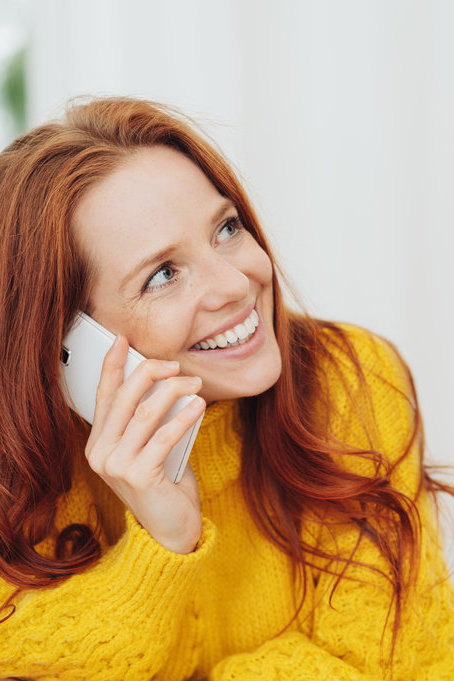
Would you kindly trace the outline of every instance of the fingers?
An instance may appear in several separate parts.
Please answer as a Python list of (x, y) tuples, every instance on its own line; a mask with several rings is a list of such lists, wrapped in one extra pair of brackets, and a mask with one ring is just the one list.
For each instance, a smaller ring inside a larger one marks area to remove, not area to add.
[(102, 432), (108, 440), (115, 441), (121, 436), (139, 401), (152, 386), (154, 382), (178, 373), (179, 369), (179, 363), (170, 363), (159, 360), (144, 360), (131, 374), (124, 382), (124, 366), (127, 358), (129, 347), (126, 337), (118, 335), (116, 340), (105, 356), (97, 391), (95, 413), (89, 442), (95, 442)]
[[(98, 388), (95, 415), (92, 429), (86, 448), (86, 454), (92, 468), (101, 475), (116, 477), (129, 461), (134, 460), (158, 429), (160, 445), (157, 449), (158, 455), (156, 466), (160, 465), (174, 445), (195, 422), (206, 406), (203, 400), (196, 409), (189, 405), (172, 420), (177, 419), (173, 427), (162, 430), (158, 427), (164, 417), (180, 397), (197, 392), (201, 386), (201, 378), (184, 376), (171, 376), (179, 371), (179, 364), (150, 359), (142, 361), (123, 382), (124, 368), (129, 347), (125, 336), (119, 336), (106, 355), (104, 361)], [(143, 401), (144, 396), (157, 381), (162, 381), (153, 394)], [(164, 451), (167, 441), (173, 443)]]
[[(154, 435), (160, 432), (159, 423), (175, 403), (179, 397), (193, 393), (201, 387), (201, 380), (195, 383), (188, 377), (169, 377), (154, 393), (138, 406), (133, 414), (127, 427), (120, 439), (115, 442), (109, 441), (110, 434), (103, 431), (96, 445), (96, 451), (104, 453), (92, 456), (91, 465), (100, 467), (97, 472), (110, 478), (124, 477), (124, 473), (130, 463), (134, 462), (143, 448)], [(177, 419), (180, 426), (176, 431), (177, 435), (175, 441), (161, 455), (161, 448), (157, 448), (158, 458), (153, 454), (152, 461), (158, 467), (162, 464), (171, 449), (198, 417), (205, 406), (204, 400), (195, 410), (196, 414), (192, 419), (192, 412), (189, 408), (182, 417), (178, 414), (172, 419)]]
[(180, 376), (167, 378), (152, 395), (138, 405), (122, 437), (122, 445), (127, 448), (133, 448), (138, 449), (144, 447), (155, 432), (163, 418), (174, 405), (180, 397), (195, 393), (201, 388), (202, 382), (199, 377)]
[(134, 459), (128, 462), (118, 456), (115, 461), (109, 461), (110, 467), (118, 465), (119, 467), (127, 466), (126, 476), (129, 484), (137, 489), (145, 489), (154, 477), (158, 484), (164, 475), (163, 465), (169, 453), (189, 428), (193, 426), (206, 407), (206, 401), (200, 397), (195, 397), (171, 420), (156, 430), (145, 446), (141, 449)]
[[(147, 359), (140, 363), (116, 391), (110, 402), (110, 407), (103, 423), (102, 438), (107, 443), (115, 443), (122, 437), (129, 423), (137, 411), (137, 420), (142, 421), (147, 410), (144, 406), (145, 402), (139, 405), (140, 401), (157, 381), (167, 379), (179, 371), (179, 368), (171, 369), (162, 361), (154, 359)], [(184, 381), (185, 377), (180, 377), (178, 381)]]
[[(159, 424), (181, 396), (193, 394), (201, 388), (201, 380), (194, 382), (191, 377), (172, 375), (179, 372), (179, 365), (170, 367), (160, 360), (143, 360), (124, 381), (124, 368), (128, 352), (126, 337), (121, 337), (106, 355), (99, 384), (93, 428), (85, 450), (89, 465), (104, 480), (149, 533), (170, 550), (185, 554), (193, 549), (200, 535), (201, 521), (197, 482), (193, 473), (186, 471), (180, 485), (176, 485), (166, 476), (164, 463), (171, 450), (201, 415), (206, 406), (204, 399), (194, 398), (164, 425)], [(143, 399), (147, 392), (160, 380), (153, 393)]]
[[(126, 442), (124, 435), (117, 447), (108, 448), (101, 438), (97, 441), (88, 455), (90, 467), (110, 483), (116, 480), (125, 482), (129, 487), (137, 492), (146, 490), (153, 478), (158, 485), (164, 480), (165, 476), (163, 465), (170, 451), (197, 420), (207, 405), (204, 399), (199, 397), (195, 397), (167, 423), (154, 431), (147, 422), (137, 422), (137, 432), (130, 436), (130, 441)], [(133, 441), (133, 436), (148, 442), (143, 448)], [(146, 426), (153, 436), (144, 436), (139, 428)], [(153, 415), (152, 420), (157, 421)], [(175, 400), (175, 395), (170, 404)], [(164, 411), (168, 410), (163, 406)]]
[(96, 397), (96, 404), (94, 418), (90, 435), (91, 440), (95, 439), (105, 420), (109, 410), (115, 391), (123, 384), (124, 368), (129, 347), (127, 340), (124, 336), (118, 335), (104, 358), (100, 379), (97, 390)]

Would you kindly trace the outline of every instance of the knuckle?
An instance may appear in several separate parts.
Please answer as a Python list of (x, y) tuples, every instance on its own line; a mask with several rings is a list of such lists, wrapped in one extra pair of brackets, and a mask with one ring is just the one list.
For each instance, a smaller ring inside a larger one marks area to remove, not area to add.
[(145, 421), (149, 419), (153, 412), (153, 410), (145, 403), (140, 403), (137, 407), (134, 413), (134, 418), (139, 421)]
[(85, 450), (85, 454), (88, 462), (90, 466), (96, 473), (100, 473), (102, 468), (102, 464), (103, 454), (100, 450), (96, 444)]
[(89, 453), (91, 450), (95, 441), (93, 427), (92, 427), (87, 440), (85, 444), (84, 452), (86, 457), (88, 457)]
[(96, 399), (96, 404), (98, 404), (103, 401), (107, 397), (109, 393), (105, 386), (104, 386), (102, 382), (100, 382), (97, 387), (95, 401)]
[(120, 479), (122, 476), (122, 471), (121, 467), (117, 461), (113, 458), (109, 458), (104, 465), (104, 472), (105, 476), (111, 479)]
[(120, 408), (124, 407), (128, 405), (130, 400), (127, 393), (127, 388), (125, 384), (123, 384), (112, 394), (112, 403), (111, 408)]
[(124, 361), (118, 358), (113, 351), (113, 348), (110, 348), (104, 358), (102, 368), (103, 372), (108, 371), (115, 371), (121, 369), (123, 369)]
[(181, 410), (176, 414), (175, 419), (176, 421), (182, 424), (187, 425), (188, 420), (192, 420), (191, 419), (194, 415), (189, 412), (188, 414), (188, 411), (183, 409), (184, 410)]
[(86, 458), (90, 461), (91, 459), (95, 457), (95, 455), (97, 448), (97, 443), (88, 441), (85, 448), (85, 454)]
[(102, 476), (103, 472), (101, 465), (97, 462), (92, 462), (94, 463), (88, 462), (90, 463), (90, 467), (94, 473), (95, 473), (99, 476)]
[(160, 427), (155, 433), (154, 437), (157, 443), (166, 446), (171, 444), (172, 437), (172, 432), (170, 428), (171, 424), (169, 423), (164, 426)]
[(159, 368), (159, 362), (154, 359), (146, 359), (141, 362), (140, 366), (140, 370), (148, 377), (153, 378)]

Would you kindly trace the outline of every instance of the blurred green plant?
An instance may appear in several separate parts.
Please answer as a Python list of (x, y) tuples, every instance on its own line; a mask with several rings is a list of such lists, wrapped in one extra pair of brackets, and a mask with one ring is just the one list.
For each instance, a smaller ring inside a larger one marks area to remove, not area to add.
[(25, 80), (26, 64), (26, 49), (24, 46), (14, 54), (10, 59), (5, 70), (0, 92), (5, 107), (9, 112), (13, 119), (17, 135), (24, 131), (26, 124), (26, 84)]

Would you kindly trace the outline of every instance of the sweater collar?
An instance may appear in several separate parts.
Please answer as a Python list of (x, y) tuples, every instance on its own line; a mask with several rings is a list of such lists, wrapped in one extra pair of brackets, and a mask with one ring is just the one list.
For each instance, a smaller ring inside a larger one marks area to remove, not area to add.
[(197, 479), (201, 498), (207, 498), (218, 493), (228, 484), (239, 476), (241, 465), (242, 425), (239, 413), (239, 399), (217, 401), (207, 407), (194, 444), (189, 460)]

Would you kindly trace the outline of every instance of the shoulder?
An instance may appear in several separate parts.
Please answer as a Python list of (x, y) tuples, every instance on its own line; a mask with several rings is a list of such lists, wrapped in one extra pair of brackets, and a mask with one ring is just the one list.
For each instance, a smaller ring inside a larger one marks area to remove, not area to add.
[(332, 394), (339, 392), (338, 399), (348, 397), (350, 402), (363, 403), (369, 401), (369, 406), (378, 412), (374, 415), (381, 424), (394, 421), (399, 417), (406, 421), (414, 411), (417, 401), (412, 374), (405, 360), (393, 342), (388, 339), (360, 326), (342, 322), (332, 324), (322, 332), (324, 346), (328, 350), (330, 357), (321, 364)]
[(388, 383), (407, 395), (411, 390), (411, 373), (401, 353), (392, 341), (372, 331), (360, 326), (344, 322), (335, 322), (323, 331), (326, 346), (341, 363), (346, 377), (354, 382), (357, 375), (352, 358), (352, 350), (356, 357), (368, 381), (374, 383), (374, 378), (380, 377), (380, 384)]
[[(393, 482), (410, 494), (415, 494), (419, 485), (423, 442), (423, 432), (416, 392), (411, 371), (396, 345), (388, 339), (360, 326), (347, 323), (335, 323), (323, 330), (324, 344), (331, 358), (323, 360), (323, 375), (332, 405), (332, 432), (337, 439), (356, 450), (375, 451), (380, 453), (384, 462), (393, 470)], [(371, 475), (371, 460), (352, 457), (356, 472)]]

